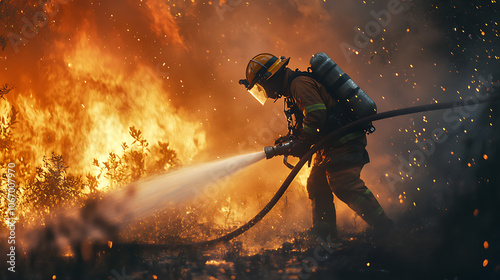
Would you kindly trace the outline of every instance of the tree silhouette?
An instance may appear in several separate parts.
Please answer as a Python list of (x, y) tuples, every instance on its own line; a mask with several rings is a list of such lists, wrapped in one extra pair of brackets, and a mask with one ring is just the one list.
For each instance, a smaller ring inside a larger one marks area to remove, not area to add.
[(129, 145), (125, 142), (122, 143), (122, 156), (115, 153), (109, 153), (108, 159), (100, 164), (97, 159), (94, 159), (93, 165), (100, 168), (100, 174), (95, 177), (99, 180), (102, 175), (109, 180), (110, 186), (107, 186), (112, 189), (125, 184), (142, 179), (147, 175), (161, 173), (167, 171), (171, 168), (177, 167), (181, 165), (176, 152), (169, 147), (169, 143), (158, 141), (157, 146), (152, 146), (153, 154), (150, 150), (148, 141), (144, 138), (141, 130), (131, 126), (129, 132), (130, 136), (133, 138), (133, 142)]
[(69, 203), (73, 203), (76, 199), (84, 196), (83, 190), (85, 185), (81, 177), (67, 173), (67, 166), (62, 156), (52, 152), (50, 157), (44, 157), (42, 165), (36, 168), (36, 175), (28, 181), (25, 188), (24, 201), (30, 209), (36, 211), (35, 213), (48, 213), (54, 208), (65, 205)]
[[(2, 218), (6, 217), (8, 205), (8, 185), (7, 174), (8, 164), (12, 162), (15, 157), (13, 147), (14, 147), (15, 139), (13, 132), (14, 126), (17, 122), (18, 112), (13, 105), (11, 108), (1, 112), (0, 121), (0, 168), (2, 171), (0, 194), (0, 209)], [(14, 86), (9, 84), (0, 85), (0, 98), (5, 101), (4, 96), (13, 90)], [(19, 192), (19, 188), (16, 188), (15, 196), (18, 196)], [(17, 177), (19, 175), (14, 173)]]
[[(0, 87), (0, 98), (5, 99), (4, 96), (10, 92), (15, 88), (12, 84), (5, 84)], [(1, 39), (0, 40), (1, 43)], [(1, 38), (1, 35), (0, 37)]]
[[(5, 218), (8, 212), (8, 196), (7, 171), (9, 163), (15, 163), (16, 194), (16, 211), (19, 219), (25, 221), (28, 226), (32, 220), (39, 224), (48, 214), (49, 218), (54, 209), (64, 206), (82, 203), (86, 197), (97, 195), (103, 190), (109, 190), (143, 178), (148, 175), (164, 172), (181, 164), (175, 151), (169, 147), (169, 143), (159, 141), (150, 148), (141, 130), (135, 127), (130, 127), (129, 133), (133, 140), (130, 144), (122, 142), (122, 153), (109, 153), (108, 159), (100, 164), (95, 158), (92, 164), (100, 169), (100, 173), (96, 175), (89, 173), (83, 176), (70, 173), (63, 156), (54, 151), (48, 156), (44, 156), (40, 165), (20, 160), (23, 151), (17, 147), (21, 140), (15, 136), (14, 126), (19, 120), (19, 114), (14, 106), (9, 106), (0, 113), (0, 167), (2, 171), (0, 194), (0, 216)], [(5, 96), (16, 88), (10, 84), (2, 84), (0, 88), (0, 102), (6, 102)], [(107, 178), (108, 182), (101, 181), (102, 177)], [(4, 231), (7, 227), (1, 226), (0, 231)], [(37, 166), (34, 171), (32, 166)]]
[(180, 162), (175, 151), (169, 147), (169, 142), (164, 142), (158, 141), (157, 146), (154, 147), (153, 154), (158, 158), (154, 161), (154, 165), (152, 167), (151, 173), (158, 173), (163, 172), (175, 167), (180, 166)]
[[(17, 118), (18, 112), (13, 105), (10, 110), (0, 117), (1, 122), (0, 125), (0, 149), (3, 155), (3, 159), (5, 159), (6, 153), (13, 145), (14, 140), (13, 137), (13, 127), (17, 122)], [(8, 84), (0, 87), (0, 98), (4, 99), (4, 95), (8, 94), (13, 88), (13, 87)]]

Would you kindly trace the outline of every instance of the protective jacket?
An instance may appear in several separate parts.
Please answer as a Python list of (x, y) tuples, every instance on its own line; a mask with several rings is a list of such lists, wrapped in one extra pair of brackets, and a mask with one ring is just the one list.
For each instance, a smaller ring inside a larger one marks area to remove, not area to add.
[[(312, 77), (305, 75), (299, 75), (293, 78), (295, 72), (287, 68), (285, 75), (285, 87), (286, 95), (293, 100), (302, 114), (303, 124), (303, 128), (299, 138), (303, 141), (309, 144), (314, 144), (320, 139), (322, 135), (326, 135), (332, 128), (333, 123), (330, 119), (336, 118), (335, 114), (339, 111), (334, 108), (339, 106), (338, 104), (326, 90), (322, 84)], [(364, 131), (361, 129), (357, 131), (346, 134), (332, 144), (343, 144), (350, 140), (360, 137), (364, 135)], [(291, 77), (294, 80), (290, 81)]]

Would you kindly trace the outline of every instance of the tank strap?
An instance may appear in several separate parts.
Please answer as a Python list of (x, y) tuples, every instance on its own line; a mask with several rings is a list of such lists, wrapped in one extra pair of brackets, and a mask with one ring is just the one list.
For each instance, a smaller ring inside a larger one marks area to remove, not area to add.
[[(301, 71), (297, 69), (289, 76), (285, 90), (290, 98), (291, 102), (295, 103), (291, 95), (291, 84), (296, 77), (303, 76), (307, 76), (312, 78), (324, 86), (320, 79), (314, 74), (310, 72), (306, 71)], [(365, 131), (368, 133), (372, 133), (376, 130), (371, 123), (361, 130), (361, 134), (356, 133), (352, 133), (347, 135), (346, 139), (341, 139), (344, 143), (350, 140), (351, 137), (356, 138), (365, 133)], [(333, 88), (340, 88), (346, 81), (351, 78), (346, 74), (345, 74), (334, 83)], [(358, 87), (350, 90), (347, 97), (349, 99), (356, 95), (360, 89), (359, 85)], [(327, 71), (328, 72), (335, 68), (336, 64)], [(327, 91), (333, 99), (333, 94), (327, 90)], [(337, 104), (336, 106), (341, 106)], [(339, 109), (338, 107), (335, 109)]]
[(304, 71), (299, 71), (301, 70), (296, 69), (290, 76), (288, 79), (286, 88), (285, 89), (286, 93), (287, 91), (288, 96), (291, 96), (291, 85), (294, 79), (300, 76), (307, 76), (312, 78), (319, 82), (319, 81), (316, 76), (312, 73)]
[(351, 79), (347, 74), (343, 74), (342, 76), (335, 81), (331, 87), (331, 90), (335, 92), (340, 89), (340, 87), (344, 85), (349, 79)]

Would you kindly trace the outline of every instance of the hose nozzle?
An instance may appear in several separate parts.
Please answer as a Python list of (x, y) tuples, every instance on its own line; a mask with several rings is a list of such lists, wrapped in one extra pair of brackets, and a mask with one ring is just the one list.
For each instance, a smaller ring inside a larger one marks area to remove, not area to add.
[(277, 145), (273, 146), (268, 146), (264, 148), (264, 150), (267, 159), (270, 159), (276, 156), (281, 155), (287, 155), (290, 150), (293, 144), (292, 141), (288, 141), (288, 142), (281, 143)]

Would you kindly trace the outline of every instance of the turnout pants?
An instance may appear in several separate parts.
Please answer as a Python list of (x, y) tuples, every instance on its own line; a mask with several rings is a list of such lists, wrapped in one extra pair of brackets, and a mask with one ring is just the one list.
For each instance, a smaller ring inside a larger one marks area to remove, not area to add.
[(334, 200), (332, 192), (352, 209), (365, 221), (371, 226), (375, 228), (381, 228), (392, 223), (385, 214), (382, 208), (372, 193), (360, 178), (360, 173), (364, 165), (370, 161), (366, 149), (366, 134), (342, 144), (336, 144), (331, 147), (318, 151), (312, 170), (307, 183), (307, 188), (312, 204), (313, 229), (322, 234), (336, 234), (336, 216), (334, 204)]

